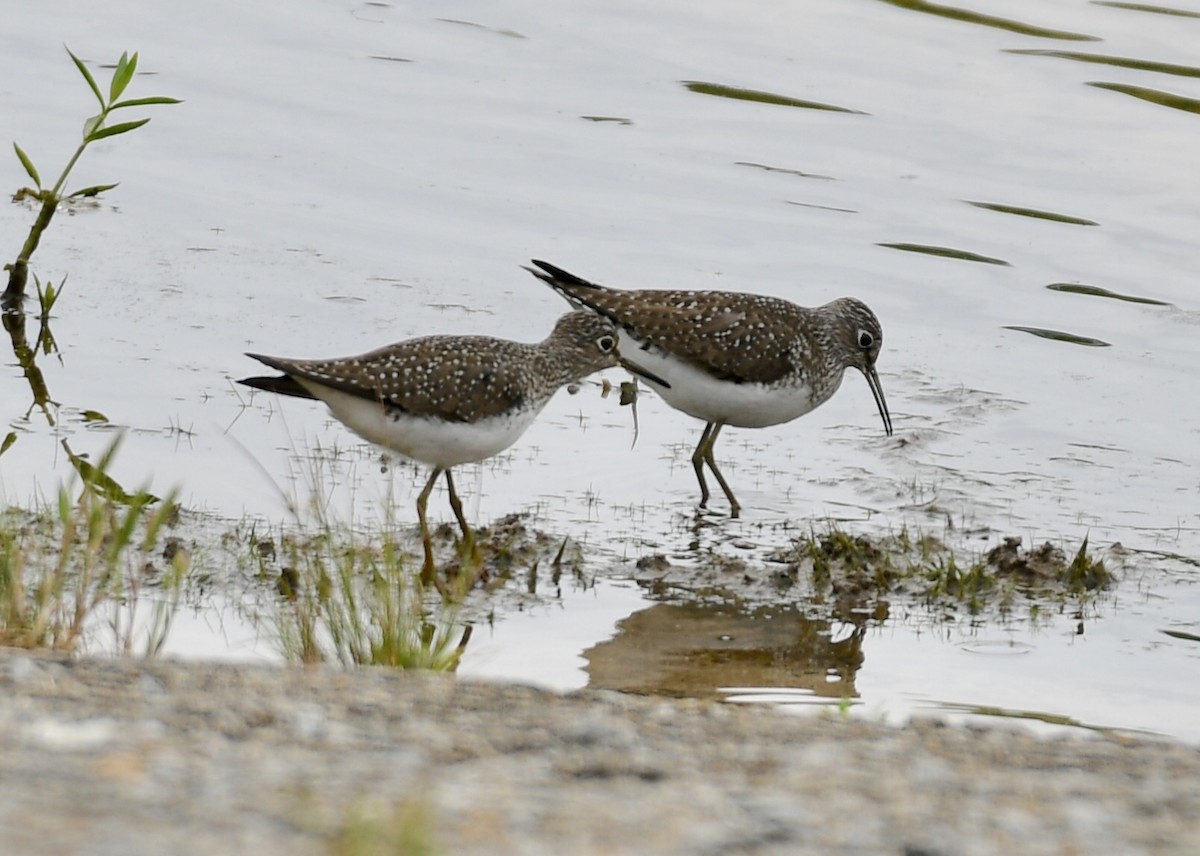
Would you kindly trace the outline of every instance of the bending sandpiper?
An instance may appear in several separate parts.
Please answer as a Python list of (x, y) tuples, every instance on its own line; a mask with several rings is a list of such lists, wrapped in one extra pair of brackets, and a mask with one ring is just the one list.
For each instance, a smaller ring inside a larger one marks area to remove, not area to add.
[(840, 298), (817, 308), (802, 307), (777, 297), (721, 291), (619, 290), (592, 283), (544, 261), (534, 260), (527, 269), (578, 308), (590, 310), (612, 322), (619, 330), (625, 363), (668, 382), (668, 388), (647, 379), (669, 405), (707, 423), (691, 460), (701, 489), (700, 507), (706, 507), (709, 495), (703, 469), (707, 464), (731, 505), (731, 517), (738, 517), (741, 507), (714, 460), (714, 444), (724, 426), (759, 428), (791, 421), (827, 401), (838, 390), (847, 367), (860, 370), (869, 384), (888, 436), (892, 434), (891, 419), (875, 367), (883, 340), (879, 320), (865, 304), (853, 298)]
[(421, 580), (427, 585), (436, 581), (433, 549), (426, 514), (428, 498), (438, 478), (444, 474), (452, 509), (463, 535), (463, 551), (470, 557), (474, 551), (474, 536), (466, 520), (450, 472), (459, 464), (481, 461), (506, 449), (520, 437), (559, 388), (599, 370), (619, 365), (618, 335), (612, 323), (590, 312), (572, 312), (560, 318), (550, 336), (536, 345), (480, 336), (430, 336), (402, 341), (359, 356), (324, 360), (302, 360), (247, 354), (283, 374), (241, 379), (239, 383), (289, 396), (324, 401), (333, 416), (363, 438), (433, 467), (416, 503), (424, 554)]

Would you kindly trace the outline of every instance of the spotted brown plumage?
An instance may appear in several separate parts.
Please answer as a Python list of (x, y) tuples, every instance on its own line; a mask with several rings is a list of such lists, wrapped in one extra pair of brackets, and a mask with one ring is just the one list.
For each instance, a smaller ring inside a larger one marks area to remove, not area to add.
[(732, 516), (738, 517), (740, 506), (716, 464), (712, 450), (723, 426), (758, 428), (790, 421), (824, 403), (839, 389), (846, 368), (857, 368), (866, 377), (889, 437), (892, 432), (891, 420), (875, 367), (883, 340), (879, 320), (863, 302), (843, 297), (819, 307), (803, 307), (777, 297), (722, 291), (615, 289), (592, 283), (542, 260), (527, 269), (578, 308), (587, 309), (612, 322), (619, 330), (625, 362), (666, 381), (669, 387), (649, 382), (670, 405), (707, 423), (692, 459), (701, 490), (701, 507), (706, 506), (709, 494), (702, 467), (707, 464), (730, 501)]
[(337, 419), (362, 437), (433, 467), (417, 505), (425, 556), (421, 579), (427, 583), (434, 581), (432, 546), (426, 519), (427, 498), (438, 477), (445, 473), (451, 505), (462, 531), (464, 548), (470, 553), (474, 541), (452, 481), (451, 467), (486, 459), (513, 445), (559, 388), (599, 370), (620, 364), (616, 331), (610, 322), (590, 312), (572, 312), (560, 318), (550, 336), (540, 343), (528, 344), (481, 336), (429, 336), (407, 340), (354, 357), (320, 360), (294, 359), (248, 354), (284, 375), (246, 378), (238, 382), (254, 388), (323, 401)]
[(541, 364), (554, 361), (554, 355), (541, 352), (536, 345), (475, 336), (432, 336), (409, 340), (355, 357), (325, 360), (293, 360), (254, 354), (248, 355), (286, 374), (303, 389), (305, 381), (378, 402), (391, 410), (453, 422), (471, 423), (518, 409), (538, 397), (542, 374), (566, 376), (554, 388), (575, 379), (572, 371), (562, 371)]

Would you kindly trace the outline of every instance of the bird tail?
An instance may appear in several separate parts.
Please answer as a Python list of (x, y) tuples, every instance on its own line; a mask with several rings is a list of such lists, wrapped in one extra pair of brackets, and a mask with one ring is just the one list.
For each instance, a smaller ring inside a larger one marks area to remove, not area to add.
[(297, 381), (289, 375), (280, 375), (276, 376), (259, 376), (240, 379), (238, 383), (254, 388), (288, 396), (316, 400), (316, 397)]
[(618, 319), (597, 300), (605, 290), (604, 287), (572, 274), (545, 261), (533, 260), (534, 267), (524, 266), (525, 269), (551, 287), (577, 309), (588, 309), (616, 323)]
[(553, 287), (561, 291), (564, 286), (574, 288), (598, 289), (602, 287), (566, 271), (547, 262), (535, 259), (531, 261), (539, 270), (526, 266), (526, 270)]

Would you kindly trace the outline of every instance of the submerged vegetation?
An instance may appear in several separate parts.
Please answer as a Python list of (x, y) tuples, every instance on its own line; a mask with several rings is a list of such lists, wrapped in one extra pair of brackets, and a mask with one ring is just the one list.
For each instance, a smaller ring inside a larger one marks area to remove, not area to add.
[[(154, 655), (161, 650), (175, 614), (189, 567), (189, 554), (164, 535), (178, 511), (173, 494), (161, 501), (144, 491), (128, 494), (107, 473), (119, 446), (118, 437), (95, 465), (73, 457), (80, 480), (78, 486), (62, 486), (55, 501), (29, 513), (9, 508), (0, 515), (0, 645), (25, 648), (46, 648), (68, 652), (91, 648), (90, 642), (116, 653)], [(143, 606), (151, 613), (141, 616)]]
[[(461, 617), (461, 604), (478, 583), (491, 592), (516, 580), (530, 595), (537, 590), (540, 566), (548, 563), (554, 583), (568, 563), (565, 543), (556, 545), (546, 535), (528, 530), (515, 514), (476, 531), (479, 565), (466, 568), (452, 561), (444, 563), (435, 585), (423, 586), (413, 532), (390, 521), (381, 526), (360, 527), (351, 522), (339, 522), (319, 508), (308, 517), (297, 516), (296, 527), (277, 536), (249, 532), (239, 540), (248, 546), (257, 579), (272, 590), (270, 606), (254, 619), (268, 626), (285, 660), (305, 664), (335, 662), (344, 666), (383, 665), (398, 668), (454, 672), (472, 636), (472, 624)], [(452, 527), (444, 524), (433, 533), (440, 552), (456, 554)]]
[(520, 515), (510, 515), (474, 530), (474, 552), (465, 556), (455, 538), (457, 528), (447, 523), (432, 527), (430, 535), (438, 572), (428, 585), (422, 578), (421, 542), (415, 526), (394, 520), (391, 496), (384, 501), (382, 519), (344, 518), (328, 503), (327, 484), (339, 479), (328, 450), (296, 455), (303, 464), (289, 476), (290, 489), (275, 482), (276, 492), (292, 518), (286, 526), (264, 530), (254, 523), (235, 527), (224, 541), (231, 563), (249, 572), (255, 590), (249, 593), (248, 617), (274, 640), (284, 660), (297, 663), (337, 663), (347, 667), (374, 665), (453, 672), (473, 634), (471, 624), (462, 619), (462, 605), (470, 593), (479, 589), (491, 591), (521, 579), (528, 590), (535, 591), (539, 566), (549, 563), (556, 575), (578, 555), (567, 552), (566, 545), (525, 527)]
[[(438, 617), (431, 619), (415, 563), (391, 534), (362, 538), (326, 523), (315, 537), (282, 537), (282, 566), (277, 575), (278, 597), (274, 599), (272, 618), (282, 653), (289, 661), (304, 663), (337, 662), (345, 666), (375, 665), (453, 672), (471, 636), (469, 624), (459, 631), (454, 605), (444, 605)], [(265, 571), (277, 559), (272, 545), (255, 549)]]
[(1089, 553), (1087, 536), (1071, 559), (1062, 548), (1049, 543), (1025, 551), (1019, 537), (1008, 537), (984, 554), (969, 560), (943, 542), (928, 534), (914, 535), (905, 528), (898, 535), (879, 538), (851, 534), (832, 525), (824, 532), (814, 531), (797, 539), (792, 546), (775, 554), (773, 560), (785, 564), (793, 575), (807, 573), (818, 593), (824, 591), (836, 597), (908, 594), (929, 605), (960, 605), (973, 615), (992, 605), (1007, 610), (1016, 594), (1045, 599), (1082, 598), (1110, 587), (1117, 580), (1103, 560)]

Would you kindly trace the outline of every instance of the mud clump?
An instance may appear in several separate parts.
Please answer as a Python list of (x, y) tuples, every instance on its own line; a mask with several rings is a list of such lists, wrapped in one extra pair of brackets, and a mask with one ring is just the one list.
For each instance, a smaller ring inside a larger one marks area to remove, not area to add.
[(987, 553), (985, 559), (987, 565), (997, 576), (1014, 578), (1020, 584), (1030, 586), (1052, 585), (1065, 587), (1069, 592), (1088, 591), (1106, 588), (1114, 582), (1114, 575), (1106, 568), (1103, 560), (1088, 555), (1086, 537), (1075, 557), (1068, 561), (1066, 554), (1062, 549), (1048, 542), (1027, 551), (1021, 549), (1021, 537), (1006, 537), (1002, 543)]

